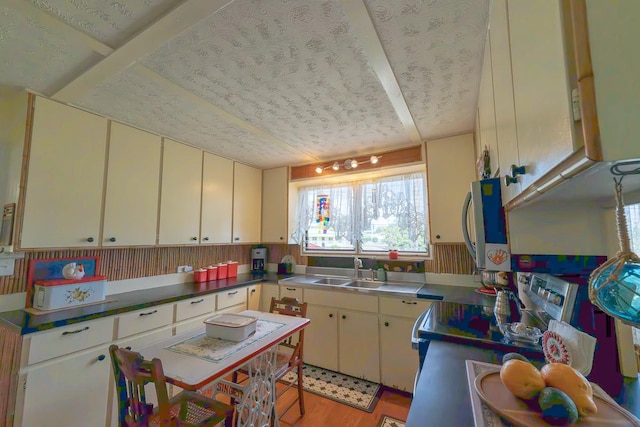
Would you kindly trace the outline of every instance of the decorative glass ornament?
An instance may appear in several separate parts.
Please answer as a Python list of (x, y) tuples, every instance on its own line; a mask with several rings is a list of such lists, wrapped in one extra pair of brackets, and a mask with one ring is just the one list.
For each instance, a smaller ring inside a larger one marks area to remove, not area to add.
[(617, 181), (614, 177), (616, 201), (616, 219), (620, 250), (615, 257), (609, 260), (593, 271), (589, 280), (589, 297), (591, 302), (608, 314), (619, 319), (625, 323), (635, 326), (640, 326), (640, 258), (631, 251), (625, 212), (623, 203), (621, 178)]

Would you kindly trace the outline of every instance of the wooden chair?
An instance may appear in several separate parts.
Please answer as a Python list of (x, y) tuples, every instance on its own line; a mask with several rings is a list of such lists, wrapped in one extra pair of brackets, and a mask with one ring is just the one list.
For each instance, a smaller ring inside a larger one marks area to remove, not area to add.
[[(292, 401), (277, 417), (281, 417), (298, 401), (301, 415), (305, 414), (303, 391), (303, 375), (302, 371), (303, 359), (304, 328), (297, 333), (291, 336), (279, 344), (279, 348), (276, 357), (276, 372), (275, 377), (277, 381), (281, 379), (288, 373), (295, 369), (297, 374), (296, 380), (288, 383), (286, 387), (279, 391), (276, 396), (277, 399), (293, 386), (297, 386), (297, 398)], [(272, 296), (269, 312), (284, 315), (300, 317), (306, 317), (307, 307), (307, 302), (299, 302), (296, 298), (284, 297), (279, 300)], [(238, 382), (238, 370), (233, 373), (233, 382)], [(253, 366), (254, 370), (260, 369), (265, 370), (259, 366)], [(246, 370), (240, 369), (239, 371), (246, 374)]]
[[(144, 360), (141, 354), (111, 344), (109, 349), (114, 375), (119, 406), (118, 415), (118, 425), (122, 427), (132, 427), (169, 426), (173, 427), (200, 426), (214, 426), (233, 415), (233, 407), (194, 392), (184, 391), (169, 399), (162, 365), (160, 360), (155, 358), (150, 361)], [(158, 402), (157, 408), (146, 402), (145, 385), (149, 383), (154, 383)]]

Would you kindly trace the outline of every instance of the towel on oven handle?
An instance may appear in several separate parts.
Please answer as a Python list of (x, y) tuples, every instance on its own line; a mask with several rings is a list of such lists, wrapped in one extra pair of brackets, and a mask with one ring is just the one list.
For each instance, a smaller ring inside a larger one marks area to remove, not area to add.
[(548, 330), (556, 333), (561, 336), (572, 357), (570, 364), (571, 366), (586, 376), (591, 372), (596, 342), (596, 338), (589, 335), (562, 321), (550, 320)]

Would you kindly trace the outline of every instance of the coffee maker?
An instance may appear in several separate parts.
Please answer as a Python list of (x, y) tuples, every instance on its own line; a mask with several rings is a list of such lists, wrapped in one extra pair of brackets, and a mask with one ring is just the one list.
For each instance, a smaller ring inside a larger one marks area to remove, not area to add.
[(251, 255), (251, 267), (253, 273), (264, 273), (266, 269), (267, 263), (267, 248), (261, 247), (252, 248)]

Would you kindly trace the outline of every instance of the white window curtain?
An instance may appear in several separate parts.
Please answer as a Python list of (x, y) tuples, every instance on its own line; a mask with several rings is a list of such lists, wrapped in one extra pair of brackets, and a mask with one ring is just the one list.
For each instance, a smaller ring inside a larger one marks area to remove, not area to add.
[[(355, 240), (354, 189), (352, 185), (335, 184), (305, 187), (300, 189), (297, 210), (296, 230), (294, 234), (295, 240), (304, 247), (314, 247), (325, 250), (355, 250)], [(323, 212), (319, 212), (319, 200), (326, 196), (325, 202), (329, 204), (328, 208)]]
[(358, 238), (362, 251), (387, 251), (391, 249), (396, 249), (406, 252), (425, 252), (427, 248), (426, 184), (424, 174), (418, 173), (407, 174), (380, 178), (372, 182), (361, 184), (361, 202), (359, 231)]
[[(428, 254), (426, 179), (422, 172), (378, 178), (372, 181), (365, 181), (304, 187), (300, 188), (297, 209), (295, 239), (306, 251), (316, 251), (385, 252), (391, 249), (397, 249), (404, 252)], [(328, 202), (328, 211), (322, 211), (323, 204)]]

